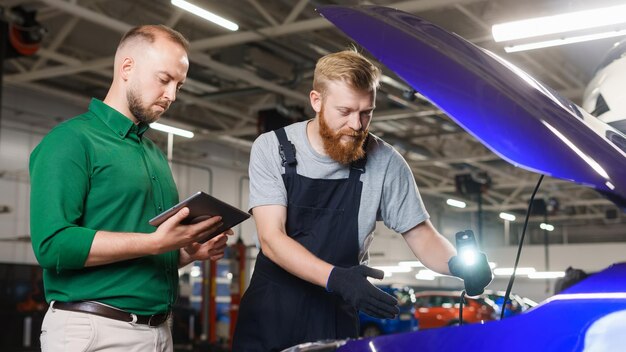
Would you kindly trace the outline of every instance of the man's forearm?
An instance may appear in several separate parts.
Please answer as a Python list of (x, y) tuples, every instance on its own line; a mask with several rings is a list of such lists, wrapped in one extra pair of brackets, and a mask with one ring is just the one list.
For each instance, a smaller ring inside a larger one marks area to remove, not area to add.
[(271, 240), (261, 241), (264, 254), (275, 263), (292, 274), (302, 279), (322, 287), (326, 287), (327, 280), (333, 267), (332, 265), (318, 258), (296, 241), (284, 234), (272, 234)]
[(456, 251), (453, 245), (434, 228), (431, 223), (427, 220), (403, 234), (403, 236), (410, 248), (417, 258), (428, 268), (439, 273), (449, 275), (448, 262), (452, 256), (456, 255)]
[(98, 231), (95, 236), (88, 256), (85, 263), (85, 267), (102, 265), (132, 259), (149, 255), (158, 254), (158, 250), (155, 244), (154, 238), (151, 234), (137, 233), (125, 233), (102, 231)]

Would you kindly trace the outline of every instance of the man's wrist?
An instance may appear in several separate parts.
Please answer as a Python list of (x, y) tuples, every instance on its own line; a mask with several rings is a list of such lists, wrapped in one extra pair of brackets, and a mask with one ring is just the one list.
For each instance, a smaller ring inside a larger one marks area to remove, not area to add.
[(332, 292), (329, 287), (330, 279), (332, 275), (334, 269), (335, 269), (334, 265), (331, 269), (327, 278), (325, 288), (327, 292)]
[(179, 256), (178, 267), (181, 268), (187, 265), (193, 261), (191, 255), (184, 250), (184, 248), (180, 248), (179, 251)]

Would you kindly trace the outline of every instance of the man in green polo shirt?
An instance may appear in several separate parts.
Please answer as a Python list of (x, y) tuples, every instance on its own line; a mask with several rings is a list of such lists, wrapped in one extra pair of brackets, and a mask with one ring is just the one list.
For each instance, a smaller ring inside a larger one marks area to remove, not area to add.
[(34, 252), (44, 271), (45, 296), (50, 305), (42, 326), (41, 341), (43, 351), (88, 351), (105, 349), (109, 351), (172, 351), (172, 338), (166, 321), (178, 294), (178, 268), (196, 260), (217, 260), (222, 256), (230, 230), (202, 244), (197, 241), (220, 225), (221, 218), (215, 217), (193, 225), (183, 225), (179, 222), (189, 214), (186, 207), (156, 229), (148, 224), (149, 220), (178, 201), (177, 190), (166, 159), (154, 143), (144, 136), (145, 130), (169, 108), (186, 77), (189, 65), (187, 54), (188, 42), (181, 34), (165, 26), (142, 26), (134, 28), (124, 35), (116, 51), (113, 82), (103, 102), (93, 98), (88, 111), (55, 127), (32, 152), (30, 162), (31, 190), (31, 233)]

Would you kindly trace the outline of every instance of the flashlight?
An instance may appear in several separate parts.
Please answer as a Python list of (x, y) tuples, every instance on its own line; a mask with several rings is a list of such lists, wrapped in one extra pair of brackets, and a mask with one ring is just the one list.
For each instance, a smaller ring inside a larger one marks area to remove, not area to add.
[(485, 254), (479, 251), (473, 232), (469, 230), (456, 233), (456, 238), (457, 256), (452, 257), (448, 263), (451, 274), (463, 279), (466, 291), (469, 296), (475, 296), (481, 294), (486, 286), (490, 283), (493, 277)]
[(477, 260), (477, 256), (478, 252), (477, 245), (473, 233), (470, 229), (466, 231), (461, 231), (456, 234), (456, 245), (459, 257), (460, 257), (464, 265), (471, 266), (475, 264)]

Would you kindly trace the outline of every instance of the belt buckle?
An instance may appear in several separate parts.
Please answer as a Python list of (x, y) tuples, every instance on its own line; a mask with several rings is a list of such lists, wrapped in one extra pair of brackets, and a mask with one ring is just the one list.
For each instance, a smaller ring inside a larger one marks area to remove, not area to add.
[[(151, 315), (148, 320), (147, 325), (153, 327), (155, 327), (165, 322), (166, 321), (169, 314), (169, 311), (168, 313)], [(163, 316), (163, 318), (157, 325), (157, 315), (158, 317)], [(153, 324), (153, 319), (155, 319), (154, 323), (156, 324), (154, 326)]]

